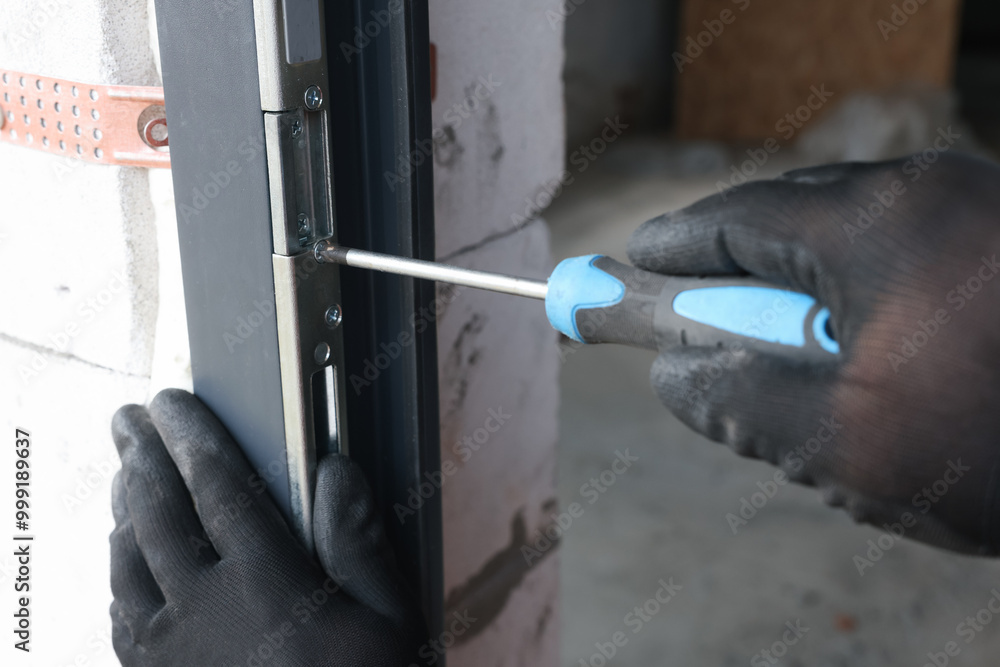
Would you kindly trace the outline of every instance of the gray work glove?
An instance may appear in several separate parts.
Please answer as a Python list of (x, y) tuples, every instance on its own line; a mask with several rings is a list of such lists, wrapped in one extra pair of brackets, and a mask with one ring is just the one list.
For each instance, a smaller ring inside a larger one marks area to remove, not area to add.
[(314, 533), (319, 563), (298, 544), (253, 470), (224, 427), (197, 398), (180, 390), (166, 390), (156, 397), (148, 410), (135, 404), (121, 408), (113, 419), (113, 437), (124, 467), (114, 480), (113, 503), (116, 527), (111, 536), (111, 565), (113, 644), (120, 661), (127, 666), (205, 665), (302, 666), (409, 665), (416, 657), (422, 627), (396, 570), (371, 494), (359, 469), (345, 457), (328, 456), (318, 464)]
[(922, 156), (877, 164), (842, 164), (795, 171), (774, 180), (749, 183), (644, 223), (629, 241), (629, 258), (639, 268), (666, 274), (697, 275), (750, 274), (812, 295), (829, 307), (841, 354), (825, 363), (794, 362), (778, 356), (696, 347), (663, 349), (650, 374), (660, 399), (687, 425), (745, 456), (764, 459), (783, 468), (794, 480), (821, 488), (828, 503), (846, 508), (854, 518), (918, 540), (963, 552), (996, 555), (1000, 546), (1000, 227), (1000, 167), (978, 159), (929, 151)]

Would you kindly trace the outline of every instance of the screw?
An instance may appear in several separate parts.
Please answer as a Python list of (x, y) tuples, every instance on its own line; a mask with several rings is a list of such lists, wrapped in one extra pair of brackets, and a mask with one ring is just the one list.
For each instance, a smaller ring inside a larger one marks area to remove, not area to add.
[(323, 102), (323, 94), (320, 88), (315, 85), (311, 85), (307, 90), (305, 94), (305, 104), (308, 109), (312, 110), (316, 110), (320, 108)]
[(301, 135), (303, 130), (301, 121), (295, 120), (292, 124), (291, 129), (291, 133), (293, 137), (297, 137)]
[(305, 237), (309, 235), (310, 227), (310, 221), (309, 216), (303, 213), (298, 216), (298, 231), (299, 235)]
[(335, 329), (341, 324), (343, 315), (342, 311), (339, 305), (333, 305), (326, 310), (324, 318), (328, 328)]

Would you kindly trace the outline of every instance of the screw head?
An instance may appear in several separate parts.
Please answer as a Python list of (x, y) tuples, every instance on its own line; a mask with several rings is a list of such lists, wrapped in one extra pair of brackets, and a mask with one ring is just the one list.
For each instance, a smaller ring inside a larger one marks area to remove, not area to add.
[(297, 120), (292, 122), (291, 130), (291, 134), (293, 137), (297, 137), (301, 135), (303, 130), (301, 121)]
[(308, 109), (312, 110), (316, 110), (320, 108), (323, 102), (323, 94), (320, 88), (316, 85), (312, 85), (306, 90), (305, 97), (305, 104)]
[(310, 228), (310, 221), (309, 216), (303, 213), (299, 215), (297, 220), (298, 226), (298, 231), (300, 235), (308, 235)]
[(324, 316), (327, 326), (332, 329), (336, 329), (342, 322), (343, 314), (340, 305), (333, 305), (327, 309)]

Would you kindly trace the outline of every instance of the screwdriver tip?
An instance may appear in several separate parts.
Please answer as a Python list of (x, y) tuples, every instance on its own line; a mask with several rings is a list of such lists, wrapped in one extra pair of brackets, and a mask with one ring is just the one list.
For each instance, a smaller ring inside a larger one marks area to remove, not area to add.
[(341, 264), (346, 264), (346, 256), (349, 250), (335, 245), (327, 239), (316, 243), (314, 247), (314, 255), (316, 260), (321, 263), (327, 262)]

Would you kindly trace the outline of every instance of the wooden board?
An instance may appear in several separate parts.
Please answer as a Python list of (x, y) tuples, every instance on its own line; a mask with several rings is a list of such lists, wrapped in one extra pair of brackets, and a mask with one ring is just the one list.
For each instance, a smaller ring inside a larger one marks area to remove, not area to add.
[(845, 0), (813, 2), (798, 0), (684, 0), (677, 46), (671, 66), (682, 70), (677, 78), (677, 132), (679, 137), (727, 140), (755, 140), (782, 136), (775, 125), (808, 101), (812, 88), (825, 86), (833, 95), (805, 124), (819, 117), (854, 90), (883, 90), (914, 82), (946, 87), (951, 83), (962, 0), (894, 0)]

